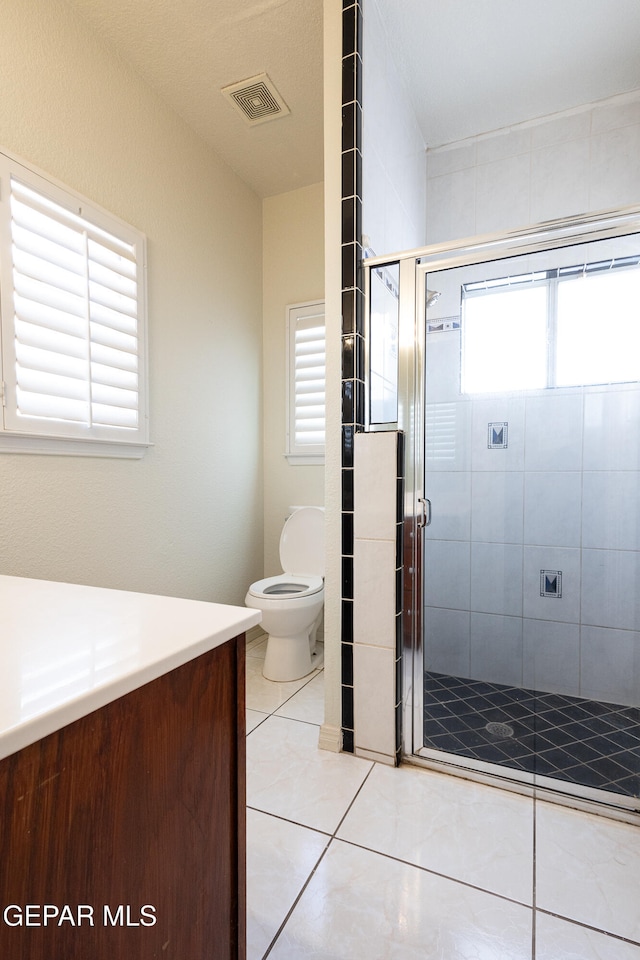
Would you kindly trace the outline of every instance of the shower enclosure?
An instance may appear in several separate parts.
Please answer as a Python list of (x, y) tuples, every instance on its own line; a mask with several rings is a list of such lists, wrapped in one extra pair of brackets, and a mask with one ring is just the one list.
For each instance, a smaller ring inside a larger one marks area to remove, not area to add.
[(520, 233), (366, 262), (369, 309), (369, 429), (400, 429), (405, 435), (403, 750), (414, 761), (543, 791), (631, 813), (640, 803), (640, 210), (627, 210), (600, 217), (554, 223)]

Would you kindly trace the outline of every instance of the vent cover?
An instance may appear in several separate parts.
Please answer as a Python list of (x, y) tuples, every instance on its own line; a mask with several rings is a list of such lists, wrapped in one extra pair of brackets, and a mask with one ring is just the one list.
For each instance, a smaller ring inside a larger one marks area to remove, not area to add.
[(289, 109), (266, 73), (223, 87), (221, 91), (237, 108), (247, 123), (253, 126), (289, 114)]

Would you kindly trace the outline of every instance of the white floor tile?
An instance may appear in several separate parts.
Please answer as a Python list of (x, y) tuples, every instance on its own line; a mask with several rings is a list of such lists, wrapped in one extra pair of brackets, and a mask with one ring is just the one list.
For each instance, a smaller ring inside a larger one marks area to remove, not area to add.
[(269, 716), (269, 714), (249, 709), (246, 709), (246, 734), (250, 733), (256, 727)]
[(324, 722), (324, 673), (322, 672), (308, 682), (281, 707), (275, 711), (276, 715), (320, 725)]
[[(531, 918), (533, 803), (528, 798), (408, 765), (396, 770), (345, 754), (335, 754), (318, 750), (318, 724), (322, 724), (324, 673), (283, 685), (263, 679), (261, 672), (266, 640), (258, 637), (247, 651), (247, 754), (248, 894), (248, 960), (261, 960), (308, 878), (310, 882), (269, 956), (270, 960), (359, 960), (363, 957), (387, 960), (532, 960)], [(636, 827), (537, 801), (537, 907), (548, 912), (536, 914), (536, 960), (640, 960), (640, 832)], [(362, 785), (359, 795), (318, 868), (313, 872), (329, 840)]]
[(328, 842), (328, 836), (254, 810), (247, 810), (247, 960), (261, 960), (307, 879), (318, 861)]
[(562, 919), (538, 913), (536, 917), (536, 960), (640, 960), (640, 946), (630, 944), (613, 937), (587, 929)]
[(533, 888), (533, 801), (529, 798), (450, 776), (407, 766), (396, 769), (380, 765), (376, 765), (340, 828), (339, 837), (526, 904), (532, 904)]
[(537, 905), (543, 909), (640, 943), (640, 832), (636, 826), (538, 801), (536, 808)]
[(246, 661), (246, 706), (251, 709), (271, 713), (277, 709), (308, 682), (310, 678), (306, 677), (296, 681), (286, 682), (273, 682), (263, 677), (262, 672), (263, 660), (256, 657), (247, 656)]
[(247, 805), (328, 833), (333, 833), (373, 764), (368, 761), (345, 754), (335, 754), (318, 748), (318, 726), (280, 717), (271, 716), (255, 730), (247, 740)]
[(448, 960), (532, 960), (531, 910), (466, 886), (457, 884), (414, 867), (334, 840), (302, 896), (269, 956), (271, 960)]
[(246, 648), (246, 656), (248, 657), (264, 659), (266, 653), (267, 639), (266, 635), (257, 638), (249, 643)]

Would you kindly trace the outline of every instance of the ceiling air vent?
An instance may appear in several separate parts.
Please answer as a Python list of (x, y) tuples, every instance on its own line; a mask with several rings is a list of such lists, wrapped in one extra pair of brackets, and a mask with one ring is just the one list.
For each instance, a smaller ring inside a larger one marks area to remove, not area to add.
[(239, 110), (246, 122), (251, 125), (255, 125), (284, 116), (291, 112), (269, 78), (266, 73), (223, 87), (221, 91)]

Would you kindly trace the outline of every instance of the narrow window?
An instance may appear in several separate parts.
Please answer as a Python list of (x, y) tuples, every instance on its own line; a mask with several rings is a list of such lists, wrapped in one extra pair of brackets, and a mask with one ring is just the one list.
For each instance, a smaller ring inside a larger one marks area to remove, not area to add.
[(463, 347), (462, 392), (469, 393), (539, 388), (547, 386), (547, 370), (546, 332), (547, 328), (547, 295), (545, 286), (526, 285), (488, 292), (465, 299), (463, 319)]
[(287, 431), (287, 456), (290, 461), (305, 462), (322, 462), (324, 455), (325, 431), (325, 328), (324, 303), (317, 301), (293, 305), (287, 308), (287, 352), (288, 374), (287, 406), (288, 410)]

